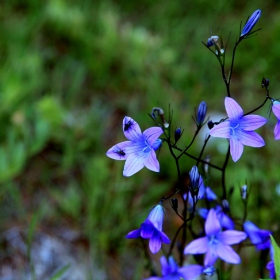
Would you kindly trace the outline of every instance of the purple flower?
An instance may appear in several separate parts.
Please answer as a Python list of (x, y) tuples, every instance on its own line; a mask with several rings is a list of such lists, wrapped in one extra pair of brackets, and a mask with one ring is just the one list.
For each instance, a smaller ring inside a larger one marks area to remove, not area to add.
[(244, 240), (247, 236), (244, 232), (240, 231), (233, 230), (229, 230), (222, 232), (220, 222), (214, 209), (211, 209), (208, 214), (205, 224), (205, 230), (206, 236), (193, 241), (185, 248), (184, 253), (187, 254), (202, 254), (206, 253), (204, 260), (204, 265), (207, 266), (212, 265), (216, 262), (217, 258), (220, 258), (226, 262), (234, 264), (237, 264), (241, 262), (239, 255), (228, 245), (237, 244)]
[(260, 135), (253, 131), (258, 128), (265, 124), (267, 121), (265, 118), (257, 115), (249, 115), (243, 116), (243, 111), (239, 104), (236, 101), (229, 97), (225, 97), (225, 108), (228, 115), (229, 119), (222, 122), (210, 130), (210, 135), (214, 137), (228, 138), (230, 143), (230, 151), (233, 161), (236, 162), (241, 156), (243, 152), (243, 145), (254, 147), (261, 147), (265, 145), (265, 143), (263, 139)]
[(159, 127), (152, 127), (146, 130), (142, 134), (138, 123), (131, 118), (126, 116), (123, 121), (123, 130), (124, 134), (129, 141), (119, 143), (108, 150), (106, 154), (109, 157), (116, 160), (126, 160), (125, 167), (124, 165), (123, 175), (127, 177), (131, 176), (143, 168), (144, 166), (153, 171), (158, 172), (160, 168), (159, 163), (156, 157), (155, 151), (160, 147), (162, 141), (158, 138), (164, 131)]
[(151, 277), (144, 280), (180, 280), (178, 279), (190, 280), (194, 279), (202, 273), (203, 273), (204, 268), (202, 266), (198, 265), (191, 265), (184, 267), (179, 268), (176, 263), (173, 257), (171, 255), (168, 259), (168, 262), (167, 260), (163, 255), (160, 259), (160, 260), (162, 267), (162, 277)]
[(241, 35), (241, 37), (243, 37), (249, 34), (255, 25), (258, 21), (261, 15), (261, 9), (260, 11), (259, 9), (255, 11), (248, 20), (243, 28)]
[[(219, 220), (222, 227), (223, 228), (229, 229), (233, 229), (234, 227), (234, 223), (230, 217), (224, 213), (224, 212), (221, 206), (219, 205), (218, 204), (215, 208), (216, 214)], [(200, 208), (198, 212), (199, 212), (200, 216), (204, 218), (205, 219), (207, 218), (209, 211), (205, 208)]]
[(266, 269), (269, 270), (270, 276), (271, 279), (275, 279), (276, 277), (275, 270), (275, 266), (274, 261), (271, 261), (267, 264)]
[(280, 140), (280, 102), (276, 100), (273, 100), (272, 103), (272, 110), (277, 119), (277, 124), (275, 126), (274, 130), (274, 134), (275, 140)]
[(150, 239), (149, 244), (150, 251), (155, 254), (156, 253), (160, 250), (161, 246), (162, 243), (166, 243), (169, 244), (170, 242), (169, 238), (167, 236), (162, 230), (163, 219), (164, 215), (164, 211), (162, 206), (158, 204), (156, 207), (154, 207), (147, 218), (143, 224), (142, 222), (140, 229), (137, 229), (128, 233), (126, 237), (127, 238), (136, 238), (141, 237), (145, 239)]
[(259, 250), (263, 250), (269, 248), (270, 248), (270, 234), (272, 234), (272, 232), (268, 230), (259, 229), (255, 224), (250, 221), (246, 221), (244, 224), (244, 231), (246, 232), (252, 243), (253, 244), (257, 246), (255, 247)]

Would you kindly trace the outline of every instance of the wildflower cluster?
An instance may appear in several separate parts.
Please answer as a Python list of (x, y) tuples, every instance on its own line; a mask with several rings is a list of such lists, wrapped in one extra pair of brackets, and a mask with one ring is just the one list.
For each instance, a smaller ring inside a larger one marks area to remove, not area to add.
[[(116, 160), (125, 160), (123, 175), (127, 177), (134, 175), (144, 167), (155, 172), (160, 172), (160, 166), (156, 153), (164, 143), (169, 150), (177, 169), (177, 184), (170, 194), (159, 199), (156, 206), (151, 210), (147, 218), (137, 229), (130, 232), (125, 237), (129, 239), (139, 238), (149, 241), (149, 249), (152, 254), (157, 254), (165, 245), (168, 251), (164, 250), (160, 260), (162, 268), (161, 276), (151, 276), (146, 280), (164, 279), (168, 280), (175, 279), (191, 280), (203, 274), (210, 276), (216, 273), (219, 280), (226, 266), (216, 264), (222, 262), (236, 265), (242, 262), (239, 254), (244, 246), (244, 240), (248, 244), (256, 247), (257, 251), (271, 250), (270, 236), (272, 231), (258, 228), (252, 221), (247, 220), (247, 205), (249, 194), (247, 184), (240, 187), (241, 194), (240, 200), (244, 205), (244, 216), (240, 218), (233, 218), (230, 207), (228, 185), (225, 179), (225, 174), (229, 161), (230, 155), (234, 164), (240, 159), (244, 151), (244, 146), (259, 148), (265, 145), (264, 139), (255, 131), (267, 123), (267, 119), (254, 113), (270, 101), (277, 120), (274, 131), (275, 140), (280, 140), (280, 102), (270, 96), (268, 78), (263, 78), (262, 85), (266, 94), (262, 104), (249, 112), (244, 113), (242, 108), (235, 99), (231, 91), (232, 74), (237, 46), (245, 39), (249, 38), (254, 33), (253, 29), (262, 15), (260, 10), (256, 10), (249, 18), (240, 32), (234, 46), (228, 76), (225, 72), (225, 57), (227, 53), (227, 45), (225, 46), (221, 36), (211, 36), (204, 45), (216, 56), (221, 67), (222, 76), (226, 89), (224, 100), (227, 117), (219, 120), (206, 119), (207, 105), (205, 101), (201, 102), (196, 110), (194, 119), (196, 130), (190, 143), (182, 148), (177, 146), (184, 131), (179, 126), (172, 130), (172, 118), (166, 119), (162, 108), (154, 107), (150, 115), (156, 125), (147, 129), (142, 133), (138, 123), (130, 117), (124, 117), (122, 127), (124, 135), (128, 140), (115, 145), (107, 151), (107, 156)], [(211, 137), (226, 138), (228, 143), (228, 150), (222, 167), (212, 163), (210, 155), (204, 155), (205, 149)], [(163, 227), (165, 214), (164, 203), (169, 199), (172, 208), (181, 221), (181, 225), (177, 230), (173, 238), (165, 232)], [(209, 128), (201, 151), (198, 156), (189, 153), (189, 149), (206, 122)], [(221, 195), (217, 195), (207, 184), (212, 181), (208, 169), (215, 169), (221, 172), (221, 181), (220, 186), (214, 186), (217, 191), (221, 190)], [(180, 161), (183, 156), (196, 161), (195, 165), (189, 170), (185, 170)], [(271, 276), (275, 277), (274, 268), (274, 261), (272, 257), (267, 266)], [(187, 179), (183, 179), (182, 172), (187, 173)], [(231, 245), (238, 245), (236, 250)]]

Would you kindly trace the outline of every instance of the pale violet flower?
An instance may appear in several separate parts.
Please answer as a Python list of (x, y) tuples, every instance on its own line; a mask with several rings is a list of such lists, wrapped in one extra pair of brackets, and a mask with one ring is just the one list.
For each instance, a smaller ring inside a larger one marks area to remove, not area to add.
[(275, 126), (274, 130), (274, 134), (275, 140), (280, 140), (280, 102), (276, 100), (272, 100), (272, 110), (277, 119), (277, 124)]
[[(145, 279), (146, 280), (178, 280), (182, 279), (187, 280), (192, 280), (204, 272), (204, 268), (202, 266), (198, 265), (191, 265), (184, 267), (178, 267), (173, 257), (171, 256), (167, 259), (163, 255), (160, 259), (160, 260), (162, 267), (162, 277), (153, 276)], [(207, 272), (211, 269), (207, 268)]]
[(223, 232), (218, 218), (215, 210), (211, 209), (208, 214), (205, 224), (205, 230), (206, 236), (201, 238), (196, 239), (186, 246), (184, 253), (187, 254), (202, 254), (206, 253), (204, 260), (204, 266), (210, 266), (214, 264), (219, 257), (224, 261), (233, 264), (237, 264), (241, 262), (240, 258), (238, 255), (229, 245), (237, 244), (244, 240), (247, 236), (245, 232), (234, 230), (227, 230)]
[(262, 137), (254, 131), (254, 130), (259, 128), (267, 122), (266, 118), (256, 115), (249, 115), (243, 116), (243, 111), (239, 104), (233, 99), (229, 97), (225, 97), (225, 108), (228, 115), (228, 119), (220, 123), (210, 130), (210, 135), (214, 137), (228, 138), (230, 143), (230, 151), (233, 161), (236, 162), (241, 156), (243, 152), (244, 145), (254, 147), (261, 147), (265, 145), (265, 143)]
[(154, 207), (147, 218), (143, 224), (142, 222), (140, 229), (137, 229), (132, 231), (127, 234), (126, 238), (137, 238), (141, 237), (145, 239), (150, 239), (149, 244), (150, 251), (154, 254), (158, 252), (160, 250), (162, 243), (166, 243), (169, 244), (170, 242), (169, 238), (167, 236), (162, 230), (163, 221), (164, 215), (164, 211), (163, 207), (159, 204), (155, 207)]
[(127, 177), (131, 176), (143, 168), (144, 166), (153, 171), (158, 172), (160, 168), (158, 160), (157, 160), (155, 151), (161, 146), (162, 140), (157, 138), (163, 133), (162, 128), (158, 127), (152, 127), (146, 130), (142, 133), (138, 123), (131, 118), (126, 116), (123, 121), (123, 130), (125, 137), (130, 141), (125, 141), (117, 144), (108, 150), (106, 154), (109, 157), (116, 160), (126, 160), (123, 172), (123, 175)]

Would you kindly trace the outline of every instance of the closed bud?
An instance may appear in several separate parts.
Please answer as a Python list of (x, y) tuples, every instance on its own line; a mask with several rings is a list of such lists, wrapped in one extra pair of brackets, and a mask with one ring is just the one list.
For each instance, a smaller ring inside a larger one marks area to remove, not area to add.
[(153, 150), (155, 151), (159, 149), (160, 148), (162, 144), (162, 141), (159, 137), (152, 145)]
[(262, 88), (264, 88), (268, 89), (269, 85), (270, 82), (268, 78), (263, 77), (262, 80)]
[(209, 129), (211, 129), (215, 126), (214, 125), (213, 121), (210, 120), (207, 124)]
[(200, 176), (197, 166), (193, 166), (190, 172), (189, 172), (191, 188), (193, 192), (198, 193), (199, 187), (199, 180)]
[(177, 212), (178, 208), (178, 200), (176, 198), (172, 198), (171, 201), (171, 205), (175, 212)]
[(248, 20), (244, 26), (241, 34), (240, 37), (244, 37), (250, 34), (251, 31), (258, 21), (261, 15), (261, 9), (260, 11), (259, 9), (255, 11)]
[(217, 43), (217, 42), (219, 38), (218, 36), (210, 36), (212, 37), (208, 38), (207, 43), (208, 44), (206, 44), (208, 48), (212, 46), (216, 43)]
[(177, 127), (174, 134), (175, 142), (176, 144), (177, 142), (181, 137), (183, 133), (182, 129), (181, 128), (180, 126), (178, 129)]
[(197, 112), (196, 118), (196, 122), (198, 126), (202, 126), (206, 115), (207, 109), (207, 107), (206, 102), (202, 101), (199, 106)]
[(203, 272), (204, 274), (211, 277), (216, 271), (215, 267), (211, 266), (206, 268), (203, 270)]
[(225, 199), (223, 200), (222, 201), (222, 206), (225, 213), (229, 212), (230, 211), (230, 207), (229, 202)]
[(240, 188), (241, 196), (243, 200), (246, 200), (248, 196), (247, 191), (247, 185), (245, 185)]

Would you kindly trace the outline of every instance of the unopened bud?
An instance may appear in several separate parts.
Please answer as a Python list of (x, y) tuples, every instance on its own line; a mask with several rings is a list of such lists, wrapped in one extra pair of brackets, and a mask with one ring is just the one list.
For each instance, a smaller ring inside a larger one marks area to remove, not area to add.
[(196, 118), (196, 122), (198, 126), (202, 126), (206, 115), (207, 109), (207, 107), (206, 102), (202, 101), (199, 106), (197, 112)]
[(225, 213), (226, 211), (226, 213), (230, 211), (230, 207), (229, 202), (225, 199), (223, 200), (222, 201), (222, 206)]
[(211, 129), (215, 126), (214, 125), (213, 121), (210, 120), (207, 124), (209, 129)]
[(263, 77), (262, 80), (262, 88), (264, 88), (268, 89), (270, 82), (268, 78)]
[(240, 188), (241, 196), (243, 200), (246, 200), (248, 195), (247, 192), (247, 185), (245, 185)]
[(177, 127), (174, 134), (175, 142), (176, 143), (181, 137), (183, 132), (180, 126), (178, 129)]
[(261, 15), (261, 9), (260, 11), (259, 9), (255, 11), (248, 20), (244, 26), (241, 34), (240, 37), (244, 37), (249, 34), (255, 25), (258, 21)]
[(200, 176), (197, 166), (193, 166), (190, 172), (189, 171), (190, 181), (192, 191), (197, 192), (198, 192), (199, 188), (199, 178)]

